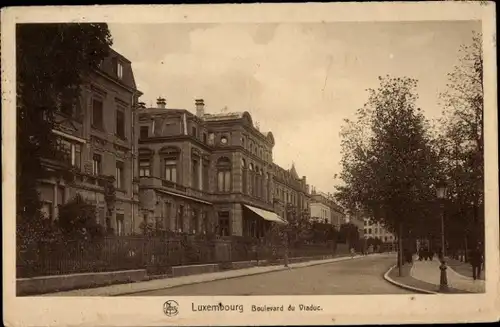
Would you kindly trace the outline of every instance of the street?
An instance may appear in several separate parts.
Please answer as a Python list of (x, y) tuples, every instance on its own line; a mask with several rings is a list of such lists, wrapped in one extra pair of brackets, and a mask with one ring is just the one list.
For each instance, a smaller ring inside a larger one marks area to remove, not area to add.
[(395, 262), (395, 255), (372, 255), (361, 258), (326, 264), (243, 277), (183, 286), (166, 289), (130, 294), (126, 296), (151, 296), (174, 295), (182, 296), (239, 295), (328, 295), (337, 294), (341, 295), (352, 294), (410, 294), (410, 292), (397, 287), (384, 280), (383, 275)]

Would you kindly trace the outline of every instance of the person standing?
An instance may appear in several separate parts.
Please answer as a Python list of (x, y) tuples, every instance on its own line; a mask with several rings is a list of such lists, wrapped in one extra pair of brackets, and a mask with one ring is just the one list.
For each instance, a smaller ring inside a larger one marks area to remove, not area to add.
[(479, 245), (472, 251), (470, 261), (472, 267), (473, 273), (473, 279), (475, 280), (481, 277), (481, 267), (483, 262), (483, 258), (482, 253), (480, 249)]

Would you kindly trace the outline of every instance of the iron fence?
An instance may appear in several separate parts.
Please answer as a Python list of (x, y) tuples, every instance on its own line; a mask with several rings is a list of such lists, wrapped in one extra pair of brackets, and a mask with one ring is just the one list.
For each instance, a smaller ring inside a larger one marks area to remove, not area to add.
[[(173, 238), (134, 236), (123, 236), (121, 237), (107, 237), (102, 239), (90, 241), (76, 240), (63, 240), (50, 242), (39, 242), (36, 247), (23, 251), (18, 251), (16, 265), (18, 278), (27, 277), (93, 272), (99, 272), (138, 269), (147, 269), (149, 274), (168, 274), (173, 266), (256, 260), (267, 260), (271, 261), (283, 257), (285, 249), (283, 246), (274, 246), (252, 239), (240, 237), (213, 240), (199, 239), (192, 237)], [(289, 257), (301, 257), (333, 254), (332, 244), (313, 244), (288, 249)]]

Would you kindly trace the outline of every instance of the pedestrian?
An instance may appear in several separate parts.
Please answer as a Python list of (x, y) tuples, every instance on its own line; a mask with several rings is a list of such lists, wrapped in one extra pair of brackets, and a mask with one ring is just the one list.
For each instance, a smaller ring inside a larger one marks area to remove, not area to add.
[(477, 245), (477, 247), (473, 250), (472, 251), (470, 261), (472, 267), (473, 275), (473, 279), (475, 280), (481, 277), (481, 270), (483, 262), (483, 257), (479, 245)]
[(352, 258), (354, 258), (355, 254), (355, 252), (354, 248), (352, 248), (350, 249), (351, 257)]

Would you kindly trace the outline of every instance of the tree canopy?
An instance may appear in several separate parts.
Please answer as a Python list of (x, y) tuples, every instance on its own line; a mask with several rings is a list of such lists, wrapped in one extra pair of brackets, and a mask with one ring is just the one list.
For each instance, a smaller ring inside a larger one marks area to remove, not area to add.
[(468, 235), (482, 239), (484, 235), (484, 145), (483, 117), (484, 107), (482, 38), (480, 33), (474, 33), (470, 44), (463, 44), (459, 50), (459, 62), (448, 75), (448, 81), (445, 91), (440, 94), (443, 108), (443, 117), (440, 122), (438, 136), (440, 140), (441, 161), (446, 175), (450, 183), (448, 183), (450, 202), (448, 208), (448, 219), (452, 221), (453, 234), (465, 237)]
[(18, 216), (24, 220), (39, 217), (40, 204), (36, 190), (36, 180), (44, 176), (45, 172), (40, 159), (53, 156), (55, 139), (51, 131), (55, 122), (55, 113), (65, 106), (76, 109), (79, 101), (80, 87), (90, 72), (97, 68), (102, 59), (107, 56), (112, 40), (107, 24), (49, 23), (51, 24), (18, 24), (16, 32), (17, 42), (17, 51), (16, 55), (17, 71), (17, 188)]
[(428, 124), (416, 103), (418, 96), (416, 92), (417, 80), (411, 78), (386, 76), (379, 78), (380, 86), (376, 89), (368, 89), (368, 99), (364, 107), (358, 110), (355, 122), (346, 120), (341, 132), (342, 142), (342, 170), (340, 177), (345, 184), (337, 188), (336, 198), (349, 210), (359, 212), (373, 221), (382, 223), (392, 232), (399, 233), (398, 227), (405, 225), (404, 232), (415, 236), (420, 233), (428, 215), (429, 205), (435, 197), (432, 188), (437, 179), (439, 172), (437, 156), (428, 131)]
[(107, 24), (50, 23), (48, 24), (18, 24), (16, 31), (17, 42), (16, 46), (17, 140), (17, 174), (16, 178), (17, 208), (17, 243), (20, 248), (28, 248), (49, 234), (52, 227), (41, 217), (41, 205), (37, 188), (37, 181), (47, 176), (47, 172), (42, 164), (42, 158), (54, 158), (56, 153), (55, 140), (52, 130), (56, 121), (56, 113), (63, 111), (69, 113), (68, 118), (77, 119), (76, 111), (79, 103), (80, 87), (87, 77), (108, 54), (112, 41)]

